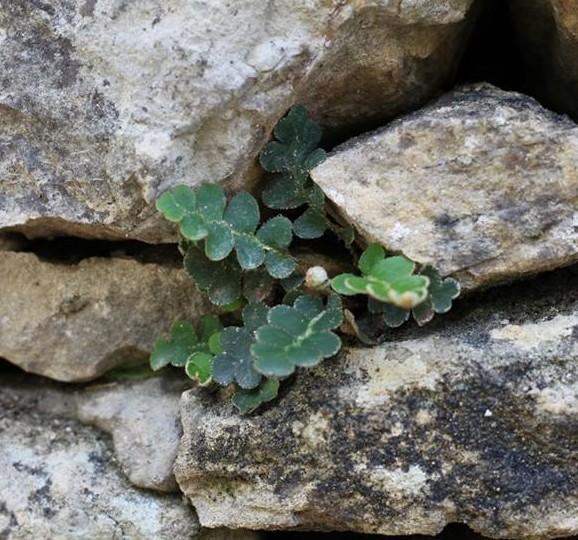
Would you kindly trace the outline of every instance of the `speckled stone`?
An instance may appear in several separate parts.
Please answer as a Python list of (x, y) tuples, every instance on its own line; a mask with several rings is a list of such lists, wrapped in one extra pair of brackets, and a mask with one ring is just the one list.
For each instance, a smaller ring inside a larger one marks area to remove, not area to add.
[(178, 483), (194, 505), (204, 526), (345, 530), (392, 535), (437, 534), (447, 523), (462, 522), (488, 537), (531, 540), (577, 535), (578, 531), (578, 271), (575, 267), (514, 287), (494, 290), (458, 304), (453, 313), (422, 329), (412, 327), (392, 333), (391, 340), (378, 347), (349, 349), (315, 369), (300, 373), (282, 390), (280, 399), (253, 416), (240, 417), (231, 408), (198, 389), (185, 393), (182, 400), (183, 437), (175, 470)]
[(179, 183), (221, 182), (232, 188), (250, 187), (258, 174), (254, 159), (276, 123), (294, 102), (305, 102), (325, 125), (335, 130), (376, 123), (421, 104), (451, 78), (465, 38), (473, 0), (456, 0), (341, 2), (322, 0), (294, 0), (290, 2), (202, 0), (117, 0), (51, 1), (5, 0), (0, 1), (0, 64), (4, 73), (0, 82), (0, 227), (15, 227), (32, 236), (66, 235), (114, 239), (135, 238), (149, 242), (174, 241), (174, 229), (160, 219), (152, 204), (159, 193)]
[(343, 218), (355, 225), (362, 240), (379, 242), (389, 250), (401, 252), (416, 262), (433, 264), (444, 275), (455, 275), (466, 290), (517, 279), (525, 275), (553, 269), (578, 260), (578, 126), (569, 119), (546, 110), (530, 97), (482, 84), (461, 88), (444, 96), (429, 106), (394, 122), (379, 130), (344, 144), (312, 172), (312, 176), (325, 192)]
[(9, 540), (26, 540), (41, 538), (56, 540), (109, 540), (115, 538), (142, 540), (186, 540), (197, 538), (199, 525), (193, 510), (177, 495), (162, 495), (132, 487), (123, 475), (108, 445), (108, 437), (67, 417), (71, 409), (71, 394), (54, 389), (48, 391), (38, 384), (36, 394), (7, 385), (2, 373), (0, 388), (0, 483), (0, 537)]

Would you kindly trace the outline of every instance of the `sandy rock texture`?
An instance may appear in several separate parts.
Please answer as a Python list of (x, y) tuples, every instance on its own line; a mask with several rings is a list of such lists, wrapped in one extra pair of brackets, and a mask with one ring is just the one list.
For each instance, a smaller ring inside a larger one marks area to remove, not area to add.
[(570, 264), (578, 259), (578, 127), (566, 117), (552, 113), (527, 96), (500, 90), (490, 85), (482, 84), (462, 88), (446, 95), (427, 107), (393, 122), (384, 128), (346, 143), (312, 172), (312, 177), (324, 190), (342, 216), (353, 223), (366, 243), (375, 241), (420, 263), (432, 263), (443, 275), (455, 275), (467, 290)]
[(436, 534), (449, 522), (463, 522), (487, 537), (537, 540), (578, 534), (578, 298), (575, 294), (578, 275), (574, 267), (527, 283), (489, 292), (426, 329), (399, 330), (390, 341), (376, 348), (347, 349), (338, 357), (299, 375), (277, 402), (251, 417), (241, 417), (203, 392), (185, 392), (182, 403), (184, 433), (175, 470), (178, 483), (191, 500), (203, 525), (258, 528), (340, 529), (391, 535)]
[(335, 130), (374, 124), (422, 103), (450, 79), (473, 14), (470, 0), (428, 0), (424, 2), (308, 0), (285, 2), (202, 0), (103, 0), (30, 2), (26, 0), (7, 0), (0, 3), (0, 63), (5, 74), (0, 82), (0, 227), (15, 227), (30, 236), (60, 234), (93, 238), (134, 238), (152, 242), (174, 240), (174, 230), (159, 219), (152, 204), (157, 194), (178, 183), (224, 182), (233, 187), (249, 186), (256, 173), (254, 159), (277, 121), (295, 101), (305, 102), (325, 125)]
[(83, 381), (96, 378), (107, 370), (126, 363), (145, 359), (159, 333), (166, 331), (174, 320), (181, 318), (192, 320), (210, 311), (210, 307), (183, 270), (175, 267), (121, 258), (87, 258), (76, 264), (68, 264), (40, 259), (35, 254), (20, 252), (0, 252), (0, 356), (28, 371), (63, 381)]

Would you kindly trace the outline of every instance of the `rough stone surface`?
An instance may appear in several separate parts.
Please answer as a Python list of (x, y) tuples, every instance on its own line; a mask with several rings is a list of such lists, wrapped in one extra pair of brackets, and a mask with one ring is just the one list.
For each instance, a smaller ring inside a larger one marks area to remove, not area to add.
[(519, 47), (526, 65), (526, 74), (532, 85), (532, 89), (542, 100), (558, 110), (571, 114), (574, 118), (578, 120), (578, 101), (575, 97), (578, 93), (578, 5), (575, 0), (508, 0), (517, 32)]
[(545, 110), (532, 99), (516, 93), (504, 92), (487, 84), (461, 88), (445, 96), (430, 106), (394, 122), (382, 129), (347, 143), (311, 173), (345, 218), (353, 222), (366, 241), (375, 241), (420, 263), (431, 263), (445, 275), (453, 274), (469, 289), (569, 264), (578, 259), (578, 127), (568, 119)]
[(21, 400), (19, 390), (2, 385), (0, 389), (0, 471), (0, 537), (9, 540), (28, 540), (32, 538), (49, 538), (55, 540), (109, 540), (113, 538), (122, 538), (138, 540), (163, 540), (188, 539), (196, 537), (199, 527), (193, 511), (179, 496), (157, 495), (134, 488), (125, 480), (101, 434), (76, 422), (57, 416), (71, 405), (56, 392), (51, 393), (47, 402), (40, 391), (34, 397), (27, 395)]
[(299, 0), (293, 2), (169, 0), (104, 0), (32, 2), (25, 0), (0, 0), (0, 63), (3, 67), (0, 91), (0, 227), (16, 227), (31, 235), (61, 234), (90, 237), (135, 238), (151, 242), (173, 239), (173, 229), (161, 223), (151, 204), (158, 193), (177, 183), (226, 182), (232, 186), (248, 183), (255, 173), (253, 160), (277, 121), (295, 101), (304, 101), (326, 125), (336, 129), (377, 122), (423, 102), (451, 77), (463, 40), (472, 0), (373, 1)]
[(530, 282), (488, 292), (484, 297), (463, 301), (454, 312), (425, 329), (409, 328), (396, 332), (394, 340), (372, 349), (350, 349), (315, 369), (298, 374), (278, 401), (254, 416), (243, 417), (205, 393), (196, 390), (184, 393), (182, 404), (183, 437), (175, 470), (178, 483), (190, 498), (203, 525), (261, 528), (343, 529), (382, 534), (437, 534), (448, 522), (462, 522), (488, 537), (515, 539), (545, 539), (578, 534), (578, 269), (575, 267)]
[(156, 377), (141, 381), (94, 385), (79, 393), (77, 415), (82, 422), (92, 424), (112, 435), (115, 453), (125, 474), (135, 486), (169, 492), (179, 490), (172, 471), (182, 430), (179, 415), (179, 400), (182, 392), (191, 385), (181, 377), (173, 377), (166, 374), (162, 377)]
[(0, 356), (28, 371), (63, 381), (82, 381), (97, 377), (109, 369), (127, 362), (144, 359), (159, 333), (167, 329), (173, 321), (179, 318), (196, 319), (199, 315), (209, 311), (207, 304), (182, 269), (152, 263), (144, 264), (135, 260), (118, 258), (89, 258), (74, 264), (60, 264), (40, 259), (32, 253), (1, 252), (0, 260)]

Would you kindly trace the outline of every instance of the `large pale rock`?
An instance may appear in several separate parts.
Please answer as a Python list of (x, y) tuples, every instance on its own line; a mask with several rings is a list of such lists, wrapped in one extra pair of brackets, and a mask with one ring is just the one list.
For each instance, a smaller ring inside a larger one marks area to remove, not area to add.
[(151, 204), (158, 193), (177, 183), (227, 182), (231, 185), (246, 184), (255, 175), (254, 159), (276, 122), (295, 101), (306, 102), (325, 125), (336, 128), (373, 124), (423, 102), (450, 78), (464, 38), (472, 0), (338, 2), (322, 0), (297, 0), (293, 2), (169, 0), (87, 0), (82, 2), (14, 0), (0, 4), (0, 63), (4, 68), (0, 86), (0, 227), (16, 227), (31, 235), (63, 234), (89, 237), (136, 238), (151, 242), (174, 239), (172, 229), (161, 223)]
[(159, 333), (167, 330), (174, 320), (181, 318), (194, 319), (211, 309), (182, 269), (175, 267), (118, 258), (92, 258), (83, 260), (76, 264), (60, 264), (43, 260), (30, 253), (0, 252), (0, 356), (28, 371), (63, 381), (81, 381), (97, 377), (109, 369), (127, 362), (145, 359)]
[[(0, 390), (0, 471), (0, 537), (10, 540), (28, 540), (32, 538), (43, 538), (55, 540), (108, 540), (115, 538), (146, 540), (160, 540), (191, 539), (197, 537), (199, 525), (192, 509), (186, 505), (179, 496), (157, 495), (131, 487), (120, 471), (102, 435), (71, 420), (61, 418), (57, 415), (66, 410), (68, 404), (57, 399), (54, 391), (47, 402), (39, 391), (34, 400), (28, 395), (20, 399), (20, 391), (3, 386)], [(58, 410), (51, 409), (55, 404)]]
[(526, 64), (526, 75), (532, 86), (533, 91), (546, 103), (557, 109), (570, 114), (578, 120), (578, 55), (578, 3), (574, 0), (508, 0), (513, 17), (520, 51)]
[(349, 349), (317, 368), (298, 374), (277, 401), (251, 417), (242, 417), (207, 393), (195, 390), (185, 393), (181, 404), (184, 433), (175, 470), (178, 483), (191, 500), (203, 525), (261, 528), (341, 529), (392, 535), (436, 534), (449, 522), (462, 522), (488, 537), (515, 539), (544, 539), (578, 534), (578, 272), (576, 268), (492, 293), (427, 328), (401, 330), (392, 341), (371, 349)]
[(505, 92), (489, 85), (478, 85), (457, 90), (424, 109), (394, 122), (382, 129), (347, 143), (311, 173), (345, 218), (353, 223), (366, 242), (375, 241), (420, 263), (431, 263), (445, 275), (454, 274), (465, 288), (474, 288), (569, 264), (578, 259), (578, 127), (568, 119), (545, 110), (534, 100), (520, 94)]
[(92, 424), (111, 434), (113, 439), (114, 449), (123, 471), (133, 484), (140, 487), (170, 492), (178, 490), (174, 477), (173, 468), (182, 431), (179, 414), (179, 400), (182, 392), (190, 386), (186, 379), (167, 375), (140, 381), (116, 383), (91, 386), (79, 393), (77, 397), (77, 418), (83, 422)]

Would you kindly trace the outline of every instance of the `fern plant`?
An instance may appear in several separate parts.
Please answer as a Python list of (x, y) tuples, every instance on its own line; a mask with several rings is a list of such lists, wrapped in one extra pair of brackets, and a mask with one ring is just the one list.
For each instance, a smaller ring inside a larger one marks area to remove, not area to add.
[[(336, 354), (342, 346), (341, 333), (354, 334), (368, 342), (355, 323), (353, 297), (367, 296), (367, 311), (380, 315), (388, 326), (395, 327), (407, 322), (411, 313), (420, 326), (432, 319), (435, 313), (446, 313), (459, 293), (459, 286), (454, 279), (444, 279), (430, 266), (420, 268), (402, 255), (386, 256), (385, 250), (377, 244), (369, 246), (358, 259), (359, 275), (347, 273), (329, 278), (325, 268), (315, 264), (305, 274), (297, 270), (297, 261), (290, 251), (293, 242), (316, 239), (326, 234), (335, 234), (349, 247), (354, 239), (352, 226), (338, 226), (327, 214), (324, 194), (308, 173), (325, 159), (326, 153), (320, 148), (321, 130), (309, 117), (303, 107), (296, 106), (276, 125), (273, 141), (266, 145), (260, 156), (261, 167), (270, 175), (262, 194), (262, 203), (272, 210), (286, 211), (303, 210), (293, 222), (283, 212), (263, 221), (258, 201), (249, 193), (238, 193), (229, 199), (221, 187), (208, 183), (195, 188), (181, 185), (161, 195), (157, 201), (157, 208), (166, 219), (178, 225), (181, 236), (180, 248), (185, 269), (199, 288), (232, 324), (225, 327), (216, 315), (203, 316), (199, 330), (185, 320), (174, 323), (168, 336), (157, 340), (150, 358), (151, 369), (157, 370), (170, 365), (185, 369), (185, 373), (199, 385), (221, 390), (241, 413), (249, 413), (277, 397), (281, 383), (297, 370), (314, 366)], [(348, 325), (356, 330), (347, 332)]]

